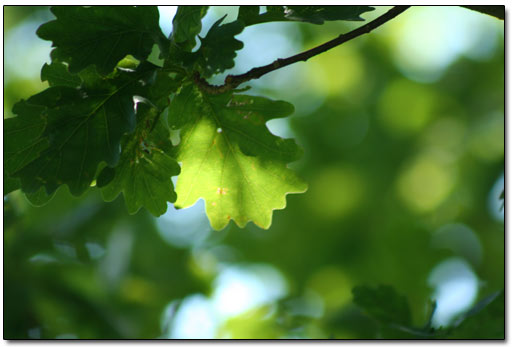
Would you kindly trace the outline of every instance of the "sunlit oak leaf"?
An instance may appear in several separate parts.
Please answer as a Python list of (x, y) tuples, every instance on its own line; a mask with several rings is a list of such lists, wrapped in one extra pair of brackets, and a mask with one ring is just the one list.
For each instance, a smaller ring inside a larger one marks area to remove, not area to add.
[(265, 229), (270, 227), (273, 209), (283, 209), (286, 204), (286, 194), (304, 192), (308, 187), (293, 171), (287, 168), (287, 163), (298, 159), (302, 152), (292, 139), (283, 139), (270, 133), (265, 124), (270, 119), (287, 116), (293, 112), (293, 105), (282, 101), (272, 101), (265, 98), (246, 95), (234, 95), (230, 93), (219, 95), (207, 95), (200, 93), (193, 85), (188, 85), (172, 100), (169, 113), (169, 123), (172, 127), (181, 128), (181, 141), (176, 151), (178, 160), (182, 165), (176, 189), (178, 196), (175, 206), (179, 208), (189, 207), (202, 197), (205, 201), (207, 214), (213, 228), (219, 230), (225, 227), (232, 218), (238, 226), (243, 227), (250, 221)]
[(98, 71), (104, 75), (112, 72), (119, 61), (129, 54), (140, 60), (145, 60), (151, 52), (154, 44), (159, 44), (163, 50), (168, 48), (168, 41), (163, 34), (159, 26), (159, 13), (156, 6), (92, 6), (88, 7), (78, 6), (54, 6), (50, 9), (57, 18), (42, 25), (37, 31), (38, 36), (43, 39), (52, 41), (55, 48), (51, 53), (52, 59), (67, 62), (71, 73), (76, 73), (91, 65), (96, 65)]
[[(139, 119), (136, 131), (132, 134), (126, 135), (123, 144), (123, 149), (119, 163), (115, 168), (107, 167), (100, 173), (96, 184), (101, 188), (103, 198), (107, 201), (113, 201), (122, 191), (129, 214), (135, 214), (142, 206), (156, 216), (161, 216), (167, 209), (167, 202), (175, 202), (176, 195), (171, 177), (179, 174), (180, 168), (175, 159), (167, 154), (173, 145), (169, 139), (169, 131), (163, 118), (158, 118), (158, 110), (140, 102), (137, 107), (137, 115)], [(157, 121), (156, 125), (153, 127), (152, 121)]]

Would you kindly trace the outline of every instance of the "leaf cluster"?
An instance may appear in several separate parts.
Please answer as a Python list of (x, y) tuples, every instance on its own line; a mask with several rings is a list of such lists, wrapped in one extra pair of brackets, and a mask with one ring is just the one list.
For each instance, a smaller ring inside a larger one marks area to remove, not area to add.
[[(48, 82), (49, 88), (15, 104), (12, 112), (18, 116), (5, 120), (5, 194), (20, 188), (34, 204), (41, 205), (48, 201), (61, 185), (67, 185), (73, 195), (80, 196), (93, 187), (100, 189), (105, 200), (110, 202), (122, 192), (129, 212), (135, 214), (142, 206), (158, 217), (165, 212), (170, 201), (180, 208), (191, 206), (200, 198), (205, 199), (207, 212), (213, 227), (221, 230), (232, 218), (240, 227), (251, 221), (264, 229), (270, 226), (273, 209), (285, 208), (285, 194), (305, 192), (306, 184), (287, 168), (287, 164), (300, 158), (301, 151), (293, 140), (280, 138), (270, 133), (265, 124), (270, 119), (287, 116), (293, 113), (293, 106), (287, 102), (246, 95), (234, 89), (213, 95), (198, 87), (196, 75), (207, 78), (233, 67), (237, 51), (243, 48), (243, 42), (235, 38), (247, 26), (272, 21), (300, 21), (319, 24), (329, 20), (362, 20), (359, 14), (373, 9), (366, 6), (341, 6), (327, 9), (321, 6), (269, 6), (267, 12), (260, 14), (258, 6), (241, 7), (236, 21), (225, 23), (225, 16), (215, 22), (204, 37), (200, 37), (202, 21), (208, 10), (208, 6), (180, 6), (173, 20), (173, 29), (169, 39), (164, 36), (159, 26), (159, 14), (156, 6), (55, 6), (50, 9), (56, 18), (42, 25), (37, 31), (38, 37), (52, 42), (51, 63), (42, 66), (41, 79)], [(159, 51), (163, 66), (150, 63), (147, 59), (155, 48)], [(180, 143), (174, 147), (170, 139), (171, 130), (180, 131)], [(177, 188), (172, 183), (171, 176), (178, 176)], [(200, 47), (193, 51), (198, 36)]]

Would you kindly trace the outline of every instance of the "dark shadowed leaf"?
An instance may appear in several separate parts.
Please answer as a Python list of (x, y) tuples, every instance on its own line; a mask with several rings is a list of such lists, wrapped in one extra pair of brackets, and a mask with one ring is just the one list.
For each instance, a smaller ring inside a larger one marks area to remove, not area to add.
[(380, 321), (386, 324), (392, 323), (396, 323), (407, 326), (411, 324), (411, 315), (409, 306), (406, 297), (398, 294), (392, 286), (380, 285), (379, 287), (373, 288), (366, 286), (356, 286), (353, 290), (354, 302), (371, 316)]
[(239, 8), (238, 17), (237, 19), (250, 22), (252, 17), (253, 18), (259, 16), (260, 6), (240, 6)]
[[(140, 102), (137, 107), (138, 126), (134, 134), (127, 135), (123, 142), (123, 150), (119, 164), (115, 168), (105, 167), (98, 178), (98, 186), (103, 186), (108, 183), (102, 190), (102, 195), (106, 201), (113, 201), (121, 191), (123, 193), (127, 208), (130, 214), (136, 213), (143, 206), (156, 216), (162, 215), (167, 209), (167, 202), (175, 202), (176, 196), (171, 177), (179, 174), (180, 168), (176, 160), (167, 155), (173, 145), (169, 139), (169, 131), (166, 126), (164, 118), (157, 118), (158, 110)], [(151, 121), (158, 122), (151, 132)]]
[(26, 194), (26, 197), (29, 202), (34, 206), (38, 207), (46, 205), (54, 196), (56, 192), (50, 193), (52, 194), (47, 194), (45, 188), (41, 187), (37, 192), (33, 193)]
[(244, 26), (243, 21), (238, 20), (225, 24), (221, 24), (225, 16), (215, 22), (208, 32), (205, 38), (201, 38), (201, 46), (197, 53), (199, 56), (198, 61), (202, 68), (204, 77), (207, 77), (221, 72), (234, 66), (234, 59), (236, 56), (236, 51), (243, 48), (243, 42), (233, 38), (244, 30)]
[(347, 21), (363, 21), (364, 19), (360, 17), (361, 14), (370, 11), (374, 10), (374, 8), (369, 6), (285, 6), (285, 17), (290, 20), (301, 21), (317, 24), (322, 24), (326, 21), (344, 20)]
[(67, 65), (57, 62), (53, 62), (49, 65), (45, 63), (41, 71), (41, 81), (48, 81), (50, 86), (63, 86), (76, 87), (80, 85), (81, 81), (80, 77), (75, 74), (71, 74), (68, 69)]
[(94, 178), (98, 164), (103, 161), (112, 166), (119, 160), (121, 135), (134, 129), (135, 123), (133, 96), (137, 89), (142, 78), (151, 75), (151, 71), (134, 71), (124, 70), (117, 72), (112, 79), (102, 78), (98, 75), (89, 74), (80, 89), (63, 86), (52, 87), (30, 98), (16, 109), (20, 117), (30, 117), (26, 106), (44, 107), (43, 113), (46, 117), (47, 124), (43, 139), (48, 139), (49, 147), (40, 153), (39, 157), (15, 172), (15, 176), (20, 177), (24, 193), (34, 193), (43, 185), (50, 195), (60, 184), (68, 184), (72, 194), (78, 195), (86, 191)]
[(4, 196), (20, 188), (21, 188), (21, 184), (19, 180), (19, 179), (8, 176), (7, 176), (5, 171), (4, 170), (3, 185), (3, 192)]
[[(12, 175), (27, 165), (38, 157), (40, 152), (48, 147), (48, 139), (41, 137), (47, 125), (45, 106), (42, 102), (36, 95), (27, 100), (19, 101), (13, 108), (13, 112), (19, 116), (4, 120), (4, 171)], [(49, 96), (50, 98), (55, 96), (50, 95), (53, 91), (41, 93)]]
[(200, 32), (202, 27), (201, 20), (206, 14), (209, 6), (179, 6), (176, 14), (173, 20), (173, 29), (171, 39), (174, 43), (179, 45), (182, 49), (189, 51), (196, 45), (195, 38)]
[(245, 22), (246, 26), (267, 22), (284, 21), (293, 21), (306, 22), (314, 24), (322, 24), (326, 21), (334, 21), (338, 20), (353, 21), (363, 21), (361, 14), (375, 9), (369, 6), (267, 6), (267, 11), (260, 14), (253, 10), (243, 10), (243, 17), (241, 19)]
[(101, 74), (107, 74), (111, 72), (120, 60), (129, 54), (140, 60), (145, 60), (151, 52), (153, 44), (159, 44), (162, 50), (167, 49), (168, 43), (159, 26), (159, 14), (156, 6), (93, 6), (89, 7), (77, 6), (55, 6), (51, 9), (57, 19), (44, 24), (37, 31), (38, 36), (46, 40), (52, 41), (55, 48), (51, 54), (52, 58), (69, 63), (69, 72), (76, 73), (93, 64)]

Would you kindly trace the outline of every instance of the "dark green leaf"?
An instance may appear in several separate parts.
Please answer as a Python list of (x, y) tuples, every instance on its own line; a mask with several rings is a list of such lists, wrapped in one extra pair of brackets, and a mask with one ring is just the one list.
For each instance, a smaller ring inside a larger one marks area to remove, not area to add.
[(243, 21), (237, 20), (233, 22), (220, 25), (226, 16), (224, 16), (214, 23), (208, 32), (205, 38), (201, 38), (201, 46), (197, 53), (199, 56), (198, 61), (202, 68), (203, 76), (207, 77), (221, 72), (234, 66), (234, 59), (236, 56), (236, 51), (243, 48), (243, 42), (233, 38), (244, 30), (244, 26)]
[(134, 214), (143, 206), (156, 216), (162, 215), (167, 209), (167, 202), (175, 202), (176, 194), (170, 177), (179, 174), (180, 168), (177, 162), (167, 154), (170, 150), (172, 145), (169, 139), (169, 131), (166, 126), (163, 118), (158, 118), (158, 122), (150, 133), (150, 123), (157, 120), (158, 110), (140, 102), (137, 107), (139, 122), (135, 133), (127, 136), (123, 142), (123, 150), (119, 164), (114, 168), (106, 167), (98, 177), (98, 186), (104, 186), (103, 182), (111, 181), (102, 190), (103, 198), (107, 201), (113, 201), (122, 191), (129, 213)]
[(222, 230), (232, 218), (241, 228), (251, 221), (263, 228), (270, 227), (273, 209), (283, 209), (286, 204), (285, 194), (304, 192), (308, 186), (286, 167), (287, 163), (298, 159), (302, 153), (293, 140), (280, 138), (270, 133), (264, 124), (270, 119), (290, 115), (293, 111), (293, 105), (282, 101), (272, 101), (266, 98), (243, 95), (222, 94), (213, 96), (201, 94), (194, 86), (188, 85), (172, 100), (169, 110), (169, 124), (175, 128), (181, 128), (181, 141), (177, 149), (177, 158), (182, 164), (182, 172), (178, 179), (177, 187), (178, 199), (174, 205), (180, 209), (193, 205), (200, 197), (205, 200), (207, 213), (213, 228)]
[(70, 73), (66, 64), (55, 62), (53, 62), (49, 65), (45, 63), (41, 71), (41, 81), (48, 81), (50, 86), (63, 86), (76, 87), (80, 85), (81, 81), (80, 76)]
[(285, 16), (288, 20), (301, 21), (316, 24), (322, 24), (326, 21), (344, 20), (347, 21), (361, 21), (365, 20), (359, 16), (363, 13), (374, 10), (374, 8), (369, 6), (295, 6), (285, 6)]
[(8, 176), (6, 176), (6, 172), (4, 170), (3, 187), (3, 192), (4, 196), (16, 190), (21, 188), (21, 184), (19, 180), (19, 179)]
[(108, 166), (104, 168), (103, 169), (98, 176), (96, 181), (96, 185), (98, 188), (102, 188), (108, 184), (114, 179), (116, 171), (115, 168), (109, 167)]
[(395, 323), (407, 326), (411, 324), (411, 315), (409, 306), (406, 297), (398, 294), (392, 286), (380, 285), (379, 287), (373, 288), (366, 286), (356, 286), (353, 290), (354, 302), (371, 316), (380, 321), (386, 324)]
[(34, 193), (30, 193), (26, 194), (26, 197), (29, 202), (34, 206), (38, 207), (46, 205), (54, 196), (56, 192), (50, 193), (52, 194), (47, 194), (45, 188), (41, 187), (38, 191)]
[(173, 20), (173, 29), (171, 39), (174, 43), (179, 45), (183, 50), (190, 51), (196, 44), (195, 38), (200, 32), (202, 27), (201, 20), (206, 14), (209, 6), (179, 6), (176, 14)]
[(359, 16), (366, 12), (374, 10), (374, 8), (369, 6), (267, 6), (267, 12), (260, 14), (253, 12), (245, 11), (243, 19), (247, 26), (266, 22), (285, 21), (295, 21), (306, 22), (316, 24), (322, 24), (326, 21), (342, 20), (349, 21), (360, 21), (365, 20)]
[(38, 157), (40, 152), (49, 146), (47, 138), (41, 138), (47, 123), (45, 111), (45, 105), (40, 103), (43, 101), (36, 97), (32, 97), (28, 100), (18, 102), (13, 108), (13, 112), (19, 116), (4, 120), (4, 171), (12, 175), (27, 165)]
[(246, 19), (249, 23), (253, 18), (259, 16), (260, 6), (240, 6), (239, 9), (238, 16), (238, 20), (246, 21)]
[(37, 34), (43, 39), (53, 41), (52, 59), (69, 63), (69, 72), (76, 73), (90, 65), (94, 64), (99, 72), (104, 75), (110, 73), (121, 59), (130, 54), (140, 60), (145, 60), (150, 53), (154, 44), (159, 44), (163, 50), (168, 46), (159, 26), (159, 14), (156, 6), (93, 6), (89, 7), (75, 6), (55, 6), (51, 9), (57, 19), (44, 24), (38, 29)]
[(161, 70), (156, 72), (156, 76), (148, 93), (148, 97), (158, 108), (162, 110), (169, 106), (170, 100), (170, 95), (178, 90), (178, 88), (182, 85), (182, 81), (185, 75), (171, 72), (166, 72)]
[[(117, 72), (112, 79), (88, 76), (81, 89), (62, 86), (52, 87), (30, 98), (26, 103), (44, 105), (47, 124), (44, 135), (50, 142), (49, 147), (40, 153), (40, 157), (16, 172), (15, 176), (20, 177), (24, 193), (34, 193), (44, 185), (49, 195), (61, 184), (68, 184), (72, 194), (78, 195), (86, 191), (94, 178), (98, 164), (103, 161), (113, 167), (119, 159), (121, 136), (126, 132), (132, 131), (135, 125), (135, 118), (133, 98), (142, 77), (148, 75), (147, 71), (134, 71), (124, 70)], [(28, 117), (28, 110), (17, 108), (20, 117)]]

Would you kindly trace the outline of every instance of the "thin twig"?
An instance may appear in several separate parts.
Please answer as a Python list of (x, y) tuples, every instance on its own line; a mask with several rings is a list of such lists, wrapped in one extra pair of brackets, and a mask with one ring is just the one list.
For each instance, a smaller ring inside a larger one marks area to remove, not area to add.
[(224, 85), (211, 85), (196, 72), (194, 76), (194, 82), (204, 91), (211, 94), (216, 94), (231, 90), (243, 83), (253, 79), (257, 79), (268, 73), (300, 61), (306, 61), (311, 58), (364, 34), (368, 33), (397, 16), (409, 8), (411, 6), (396, 6), (374, 20), (350, 32), (340, 35), (336, 38), (318, 46), (293, 56), (287, 58), (275, 60), (273, 63), (263, 66), (254, 68), (245, 73), (238, 75), (228, 75), (225, 79)]

